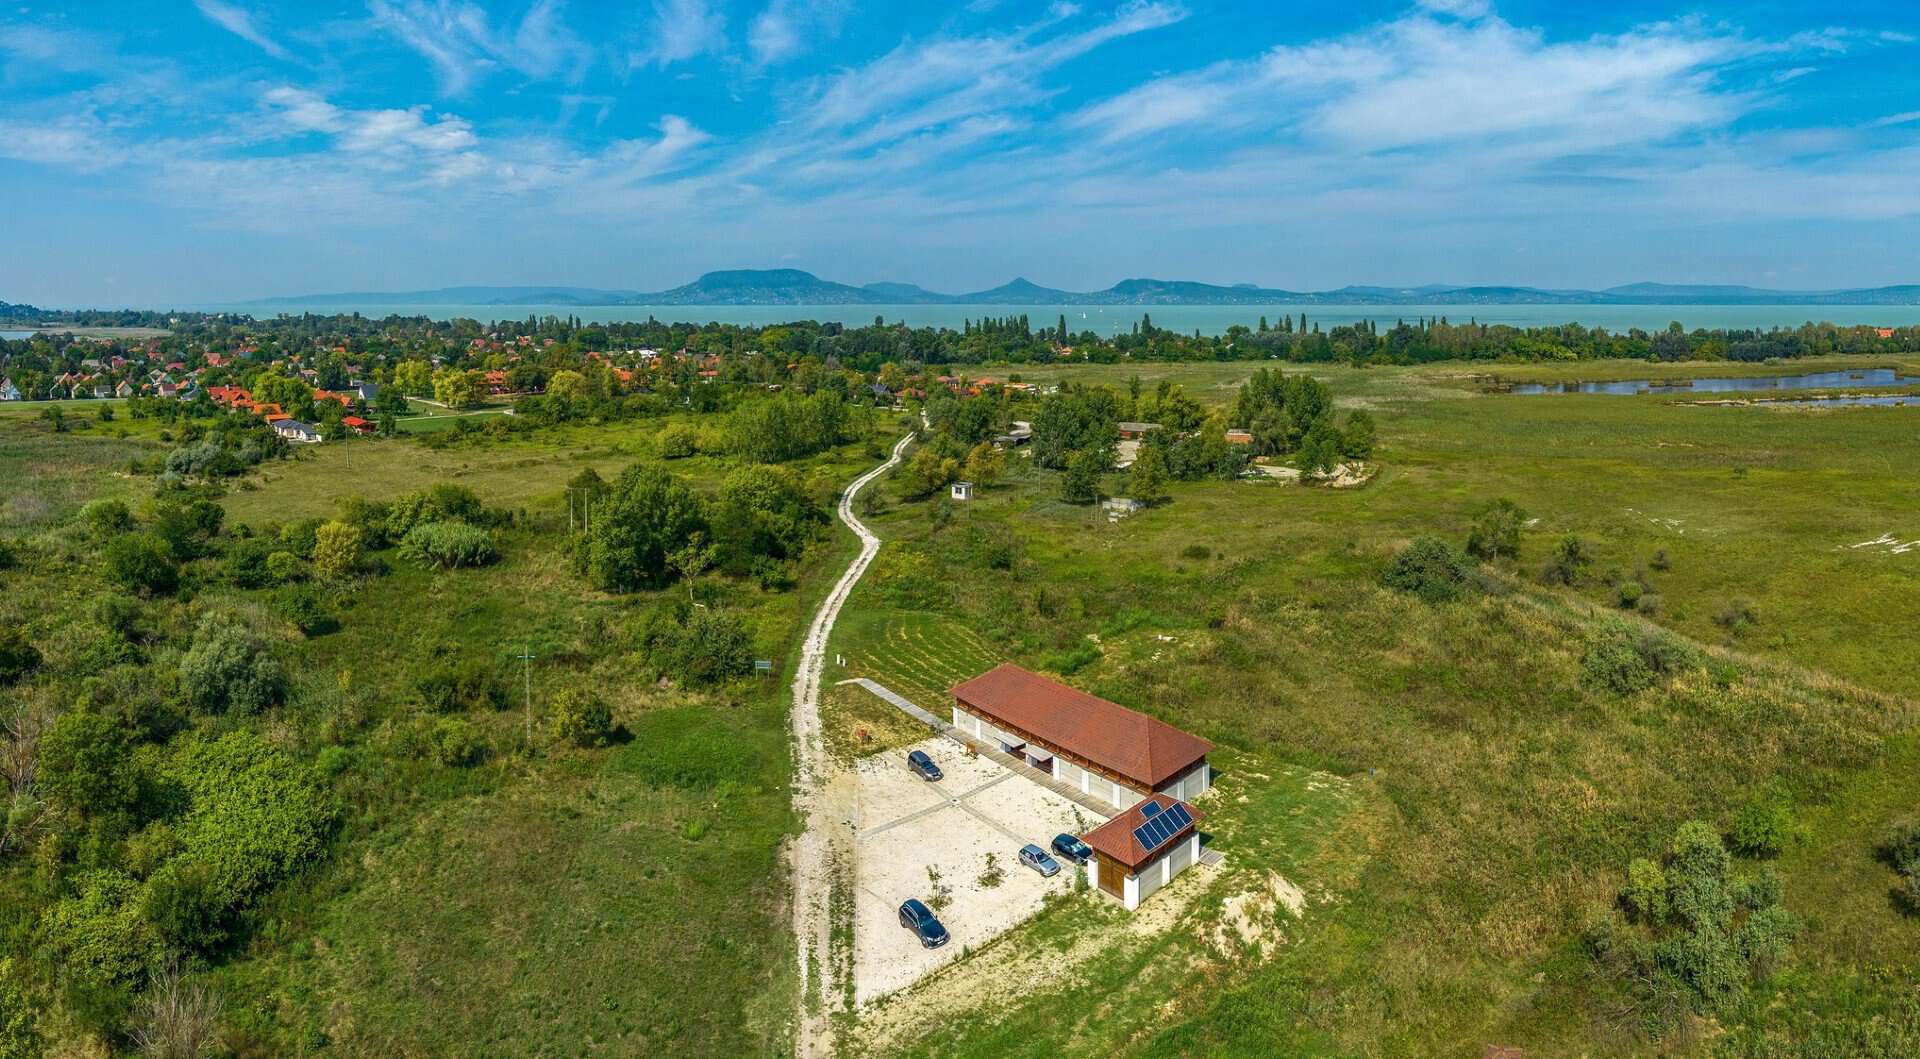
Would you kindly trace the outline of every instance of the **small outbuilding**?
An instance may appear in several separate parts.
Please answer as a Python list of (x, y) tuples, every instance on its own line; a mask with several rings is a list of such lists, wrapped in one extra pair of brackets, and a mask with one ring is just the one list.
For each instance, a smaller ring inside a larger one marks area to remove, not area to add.
[(963, 501), (971, 500), (973, 496), (974, 485), (970, 482), (962, 481), (957, 481), (951, 484), (950, 494), (952, 499)]
[(1122, 439), (1133, 440), (1138, 440), (1142, 438), (1148, 433), (1163, 429), (1159, 423), (1123, 421), (1117, 424), (1119, 434)]
[(1199, 860), (1201, 844), (1197, 824), (1203, 814), (1186, 803), (1164, 794), (1154, 794), (1081, 837), (1095, 852), (1089, 864), (1090, 880), (1097, 890), (1116, 899), (1129, 911)]

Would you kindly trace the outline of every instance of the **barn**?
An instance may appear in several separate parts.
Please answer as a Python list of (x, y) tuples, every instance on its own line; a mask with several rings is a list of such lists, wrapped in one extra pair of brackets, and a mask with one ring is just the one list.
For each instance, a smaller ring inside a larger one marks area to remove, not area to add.
[(1146, 898), (1198, 861), (1200, 854), (1200, 838), (1197, 826), (1202, 814), (1184, 802), (1163, 794), (1155, 794), (1081, 837), (1095, 852), (1090, 865), (1091, 881), (1097, 890), (1121, 901), (1128, 911), (1134, 910)]
[(1054, 779), (1123, 810), (1156, 793), (1185, 802), (1211, 788), (1211, 772), (1205, 756), (1213, 749), (1210, 743), (1159, 720), (1008, 663), (951, 688), (953, 726), (1051, 773)]

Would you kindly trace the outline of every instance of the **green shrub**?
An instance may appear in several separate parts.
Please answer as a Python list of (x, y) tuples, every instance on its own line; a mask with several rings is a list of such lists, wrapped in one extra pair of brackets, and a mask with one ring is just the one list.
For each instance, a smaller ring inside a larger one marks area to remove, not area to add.
[(1778, 799), (1769, 797), (1750, 801), (1736, 812), (1729, 833), (1729, 840), (1734, 850), (1744, 855), (1756, 857), (1774, 857), (1781, 853), (1797, 834), (1797, 828), (1791, 808)]
[(92, 535), (104, 539), (124, 532), (132, 527), (133, 521), (130, 509), (124, 502), (116, 499), (96, 499), (88, 502), (79, 509), (78, 520)]
[(0, 687), (14, 683), (38, 668), (42, 660), (41, 654), (27, 638), (23, 627), (13, 623), (0, 623)]
[(262, 640), (237, 619), (227, 615), (209, 614), (198, 623), (192, 644), (180, 663), (181, 686), (190, 704), (211, 713), (255, 714), (280, 702), (287, 678), (284, 669)]
[(1590, 686), (1620, 695), (1630, 695), (1649, 688), (1683, 670), (1700, 664), (1700, 658), (1685, 644), (1666, 633), (1613, 620), (1603, 625), (1589, 637), (1582, 660), (1583, 681)]
[(403, 539), (400, 548), (403, 555), (424, 565), (444, 569), (482, 566), (492, 563), (497, 557), (492, 534), (489, 530), (459, 522), (426, 522), (414, 526)]
[(300, 557), (291, 552), (282, 550), (272, 552), (266, 558), (266, 569), (271, 580), (278, 583), (289, 583), (303, 579), (306, 573), (306, 568)]
[(683, 424), (673, 424), (662, 430), (658, 436), (658, 442), (661, 457), (665, 459), (678, 459), (694, 456), (696, 449), (696, 433), (691, 427)]
[(0, 1059), (41, 1059), (43, 1042), (37, 1026), (37, 1012), (17, 984), (11, 958), (0, 959)]
[(226, 922), (230, 910), (222, 901), (212, 869), (204, 862), (178, 857), (163, 866), (148, 879), (140, 897), (141, 914), (159, 936), (172, 946), (189, 953), (204, 953), (219, 944), (227, 935)]
[(477, 495), (469, 488), (450, 483), (441, 483), (426, 489), (407, 494), (392, 502), (387, 511), (386, 531), (389, 539), (402, 540), (418, 525), (435, 522), (456, 522), (479, 523), (484, 522), (485, 510)]
[(325, 593), (316, 586), (308, 584), (285, 585), (274, 598), (273, 609), (275, 616), (298, 629), (304, 636), (313, 637), (337, 630), (339, 626)]
[(1070, 648), (1050, 653), (1041, 659), (1041, 668), (1063, 675), (1073, 675), (1102, 658), (1102, 653), (1097, 645), (1089, 641), (1083, 641)]
[(170, 594), (177, 588), (179, 576), (169, 546), (158, 538), (143, 534), (126, 534), (116, 538), (108, 544), (105, 552), (108, 572), (114, 582), (133, 592), (148, 596)]
[(1704, 822), (1690, 821), (1679, 827), (1662, 864), (1642, 857), (1631, 862), (1620, 901), (1632, 914), (1636, 930), (1615, 919), (1600, 922), (1587, 930), (1587, 949), (1604, 971), (1658, 1023), (1676, 1017), (1665, 1005), (1675, 987), (1690, 1006), (1704, 1013), (1723, 1011), (1743, 998), (1751, 980), (1764, 977), (1785, 957), (1801, 926), (1782, 905), (1779, 879), (1768, 872), (1752, 878), (1735, 878), (1731, 871), (1731, 859), (1717, 832)]
[(421, 705), (434, 712), (447, 713), (479, 708), (499, 708), (507, 703), (506, 691), (493, 665), (479, 658), (437, 660), (424, 667), (414, 680), (414, 690)]
[(183, 851), (173, 862), (204, 872), (203, 884), (213, 906), (228, 913), (249, 907), (268, 888), (320, 859), (337, 820), (337, 808), (311, 772), (251, 731), (238, 730), (211, 741), (192, 739), (179, 746), (164, 776), (186, 793), (187, 808), (175, 821)]
[(0, 571), (9, 570), (18, 566), (20, 562), (18, 550), (12, 541), (0, 536)]
[(310, 559), (317, 543), (317, 530), (324, 520), (317, 518), (305, 518), (288, 523), (281, 528), (278, 538), (282, 548), (302, 559)]
[(613, 727), (611, 709), (601, 700), (592, 694), (574, 689), (567, 689), (555, 696), (550, 706), (552, 736), (557, 740), (581, 747), (605, 746), (611, 738)]
[(1468, 559), (1444, 540), (1431, 536), (1421, 536), (1399, 552), (1382, 576), (1383, 583), (1388, 587), (1415, 595), (1429, 603), (1441, 603), (1457, 599), (1470, 582), (1473, 569)]
[(1499, 498), (1492, 501), (1477, 514), (1467, 540), (1466, 550), (1469, 555), (1482, 560), (1517, 557), (1520, 549), (1521, 533), (1527, 519), (1525, 511), (1509, 498)]
[(1581, 584), (1593, 560), (1586, 544), (1578, 536), (1568, 534), (1559, 541), (1551, 558), (1542, 571), (1540, 579), (1543, 583), (1570, 586)]
[(487, 748), (484, 738), (477, 727), (464, 717), (448, 716), (437, 719), (430, 733), (429, 741), (434, 758), (443, 766), (468, 766), (476, 764), (484, 758)]
[(336, 521), (322, 523), (316, 530), (316, 541), (313, 553), (313, 563), (316, 576), (328, 580), (342, 580), (358, 574), (364, 553), (361, 533), (357, 525)]
[[(229, 547), (222, 563), (222, 574), (237, 587), (252, 589), (263, 587), (281, 579), (269, 568), (269, 559), (275, 552), (273, 543), (263, 538), (247, 538), (235, 542)], [(286, 557), (297, 565), (297, 559), (288, 553)]]
[(41, 737), (38, 782), (43, 792), (65, 805), (89, 815), (103, 815), (131, 809), (138, 797), (138, 777), (132, 761), (132, 741), (127, 731), (113, 719), (92, 710), (76, 709), (59, 716)]
[(1211, 555), (1211, 550), (1208, 546), (1200, 544), (1190, 544), (1180, 551), (1181, 557), (1193, 561), (1207, 560)]
[(690, 613), (671, 611), (654, 615), (640, 637), (649, 663), (657, 673), (689, 687), (709, 686), (747, 675), (752, 671), (753, 654), (752, 641), (741, 621), (730, 614), (707, 609), (692, 609)]
[(41, 930), (69, 980), (94, 988), (135, 985), (158, 963), (162, 943), (140, 913), (138, 884), (123, 872), (97, 869), (79, 876), (74, 894), (59, 901), (44, 916)]

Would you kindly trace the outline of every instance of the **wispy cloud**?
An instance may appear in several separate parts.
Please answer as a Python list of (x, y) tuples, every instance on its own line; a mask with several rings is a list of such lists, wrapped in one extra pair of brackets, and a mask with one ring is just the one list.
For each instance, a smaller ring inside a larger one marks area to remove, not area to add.
[(257, 27), (252, 13), (238, 5), (220, 0), (195, 0), (196, 6), (201, 13), (233, 34), (254, 45), (274, 58), (284, 60), (290, 57), (287, 51)]
[(561, 77), (573, 82), (583, 76), (593, 51), (565, 23), (564, 0), (536, 0), (516, 25), (496, 25), (484, 6), (464, 0), (367, 0), (372, 24), (397, 38), (431, 63), (446, 95), (463, 96), (479, 78), (505, 68), (532, 78)]
[(629, 53), (628, 62), (629, 70), (652, 66), (661, 69), (705, 54), (722, 52), (726, 49), (725, 16), (711, 7), (706, 0), (653, 0), (651, 20), (647, 28), (647, 43)]
[(806, 52), (810, 46), (836, 39), (851, 8), (850, 0), (772, 0), (749, 24), (748, 46), (755, 62), (764, 65), (781, 63)]

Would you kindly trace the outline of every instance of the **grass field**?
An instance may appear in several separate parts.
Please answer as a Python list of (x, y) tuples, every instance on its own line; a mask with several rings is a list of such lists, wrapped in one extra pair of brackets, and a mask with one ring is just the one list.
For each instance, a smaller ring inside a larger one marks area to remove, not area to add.
[[(147, 605), (177, 635), (203, 610), (234, 610), (272, 631), (292, 677), (287, 706), (251, 722), (305, 763), (323, 759), (345, 815), (329, 856), (249, 915), (242, 949), (209, 972), (226, 999), (227, 1042), (237, 1056), (416, 1056), (634, 1054), (767, 1055), (786, 1049), (793, 959), (777, 852), (791, 827), (786, 680), (809, 615), (854, 550), (838, 526), (810, 551), (796, 588), (776, 593), (709, 574), (718, 604), (748, 627), (756, 657), (774, 660), (777, 676), (702, 693), (657, 685), (641, 668), (631, 626), (661, 593), (603, 594), (586, 589), (565, 556), (564, 481), (588, 465), (610, 478), (651, 449), (660, 421), (552, 431), (431, 449), (400, 439), (319, 445), (263, 466), (225, 494), (230, 524), (265, 529), (296, 518), (329, 515), (349, 493), (382, 500), (447, 480), (523, 517), (498, 532), (501, 561), (490, 568), (432, 572), (385, 552), (386, 571), (334, 594), (339, 630), (304, 640), (269, 614), (273, 593), (230, 588), (211, 566), (191, 568), (192, 611), (168, 601)], [(107, 469), (165, 443), (50, 431), (35, 417), (0, 417), (0, 468), (18, 468), (37, 505), (7, 534), (35, 533), (32, 567), (8, 572), (0, 621), (28, 621), (34, 639), (59, 655), (89, 641), (88, 600), (104, 588), (78, 527), (48, 528), (93, 495), (147, 496), (152, 479), (115, 479)], [(412, 680), (430, 658), (470, 658), (499, 676), (504, 702), (462, 713), (493, 751), (467, 769), (436, 763), (426, 740), (437, 718), (416, 703)], [(568, 750), (546, 737), (548, 703), (566, 688), (590, 690), (610, 704), (620, 736), (608, 749)], [(877, 461), (862, 441), (792, 465), (825, 495)], [(0, 878), (0, 904), (35, 893), (5, 917), (9, 930), (30, 928), (45, 893), (30, 888), (31, 864), (10, 857)], [(697, 456), (670, 466), (709, 492), (733, 463)], [(179, 648), (166, 648), (147, 683), (169, 688)], [(529, 683), (539, 752), (520, 752)], [(535, 655), (523, 679), (521, 652)]]
[[(1893, 1004), (1920, 961), (1920, 926), (1889, 905), (1890, 875), (1870, 851), (1887, 820), (1915, 802), (1916, 642), (1890, 632), (1920, 622), (1920, 553), (1848, 546), (1883, 535), (1920, 539), (1920, 511), (1910, 484), (1920, 448), (1910, 408), (1838, 412), (1688, 405), (1683, 398), (1485, 395), (1463, 366), (1326, 371), (1343, 406), (1367, 405), (1380, 420), (1382, 475), (1362, 491), (1333, 491), (1245, 482), (1178, 484), (1171, 503), (1113, 524), (1053, 499), (1054, 479), (1016, 465), (1011, 480), (933, 520), (934, 504), (903, 504), (872, 522), (891, 542), (848, 618), (855, 651), (924, 688), (937, 683), (917, 643), (978, 646), (1039, 669), (1093, 643), (1100, 654), (1069, 679), (1268, 762), (1330, 772), (1374, 795), (1366, 865), (1342, 900), (1309, 914), (1270, 961), (1241, 971), (1189, 960), (1178, 975), (1140, 964), (1093, 965), (1086, 979), (971, 1009), (945, 1010), (924, 1038), (870, 1042), (876, 1055), (1464, 1055), (1503, 1042), (1543, 1055), (1701, 1054), (1784, 1033), (1768, 1052)], [(1774, 863), (1807, 930), (1789, 967), (1716, 1030), (1648, 1040), (1578, 947), (1579, 925), (1610, 904), (1629, 858), (1657, 852), (1678, 822), (1692, 815), (1723, 825), (1748, 798), (1785, 789), (1806, 837)], [(1643, 574), (1664, 603), (1655, 620), (1702, 645), (1724, 673), (1621, 699), (1581, 684), (1580, 655), (1594, 625), (1617, 613), (1602, 575), (1611, 567)], [(1509, 593), (1434, 608), (1377, 587), (1378, 573), (1395, 549), (1422, 532), (1462, 540), (1477, 506), (1496, 496), (1512, 496), (1534, 516), (1520, 560), (1501, 571)], [(1556, 539), (1578, 533), (1598, 556), (1589, 584), (1547, 591), (1532, 581)], [(1171, 365), (1163, 374), (1219, 402), (1254, 365)], [(1243, 766), (1213, 803), (1232, 821), (1242, 793), (1258, 802), (1273, 768)], [(1540, 378), (1633, 377), (1634, 364), (1535, 368)], [(1045, 1031), (1047, 1023), (1090, 1008), (1128, 1030)], [(1028, 372), (1120, 383), (1136, 369), (1122, 366)], [(1757, 621), (1730, 631), (1714, 619), (1735, 598), (1749, 601)], [(925, 631), (894, 636), (893, 610), (922, 610)], [(1222, 850), (1279, 822), (1255, 813)], [(1009, 570), (982, 560), (1009, 544), (1018, 558)], [(1019, 945), (1046, 943), (1045, 920)], [(1306, 825), (1338, 831), (1338, 815)]]

